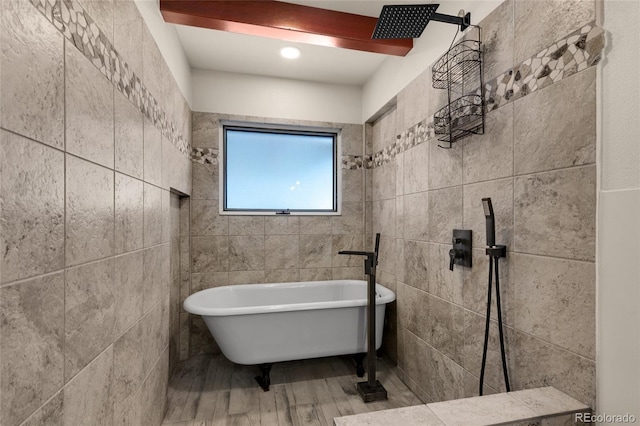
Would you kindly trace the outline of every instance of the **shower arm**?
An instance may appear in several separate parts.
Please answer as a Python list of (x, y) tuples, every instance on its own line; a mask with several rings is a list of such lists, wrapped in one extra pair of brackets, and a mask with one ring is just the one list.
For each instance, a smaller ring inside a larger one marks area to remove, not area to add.
[(460, 31), (463, 31), (471, 25), (471, 18), (470, 13), (466, 13), (463, 17), (450, 15), (447, 15), (434, 12), (430, 17), (429, 21), (434, 21), (452, 24), (460, 26)]

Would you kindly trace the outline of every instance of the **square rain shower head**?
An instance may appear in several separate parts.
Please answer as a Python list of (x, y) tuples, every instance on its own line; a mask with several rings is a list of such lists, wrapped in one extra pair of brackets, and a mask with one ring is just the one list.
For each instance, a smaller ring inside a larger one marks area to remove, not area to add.
[(419, 38), (430, 20), (432, 15), (440, 5), (438, 4), (425, 4), (421, 5), (385, 5), (382, 10), (371, 39), (388, 39)]

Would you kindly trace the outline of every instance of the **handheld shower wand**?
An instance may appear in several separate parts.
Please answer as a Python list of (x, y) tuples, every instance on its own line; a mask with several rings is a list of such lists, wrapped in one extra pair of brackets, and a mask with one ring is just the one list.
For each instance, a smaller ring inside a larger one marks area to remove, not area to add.
[(482, 201), (484, 213), (486, 220), (486, 237), (487, 247), (491, 247), (495, 246), (495, 222), (493, 209), (492, 205), (491, 198), (483, 198)]
[(480, 376), (479, 391), (479, 396), (483, 395), (484, 376), (486, 364), (490, 326), (491, 303), (494, 262), (495, 264), (496, 305), (497, 311), (499, 335), (504, 378), (507, 392), (510, 392), (510, 386), (508, 374), (505, 349), (500, 296), (499, 277), (499, 271), (498, 262), (500, 257), (506, 257), (506, 245), (495, 245), (495, 221), (491, 198), (482, 198), (484, 214), (486, 219), (486, 234), (487, 244), (486, 253), (489, 257), (488, 293), (484, 342), (483, 353)]

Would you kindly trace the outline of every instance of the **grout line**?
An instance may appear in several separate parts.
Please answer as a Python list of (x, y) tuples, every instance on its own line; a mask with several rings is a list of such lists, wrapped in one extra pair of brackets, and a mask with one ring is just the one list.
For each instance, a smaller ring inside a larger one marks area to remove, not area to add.
[(67, 252), (66, 248), (67, 244), (67, 155), (66, 151), (67, 139), (67, 93), (66, 89), (67, 81), (67, 40), (63, 38), (63, 56), (62, 58), (63, 66), (63, 153), (64, 180), (63, 182), (63, 269), (63, 321), (62, 344), (62, 357), (63, 361), (62, 372), (62, 390), (66, 384), (66, 375), (67, 371), (66, 362), (66, 330), (67, 326), (66, 315), (66, 297), (67, 281), (66, 277), (67, 257)]
[(65, 272), (67, 268), (63, 266), (62, 268), (51, 271), (45, 273), (32, 276), (23, 278), (16, 280), (0, 284), (0, 288), (8, 288), (17, 285), (23, 284), (36, 279), (40, 279), (48, 277)]

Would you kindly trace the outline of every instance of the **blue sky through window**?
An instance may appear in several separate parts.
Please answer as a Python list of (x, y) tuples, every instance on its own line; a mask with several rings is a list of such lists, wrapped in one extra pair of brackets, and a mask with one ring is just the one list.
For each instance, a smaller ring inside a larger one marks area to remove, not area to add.
[(334, 210), (334, 135), (279, 133), (228, 128), (226, 132), (226, 209), (257, 210)]

